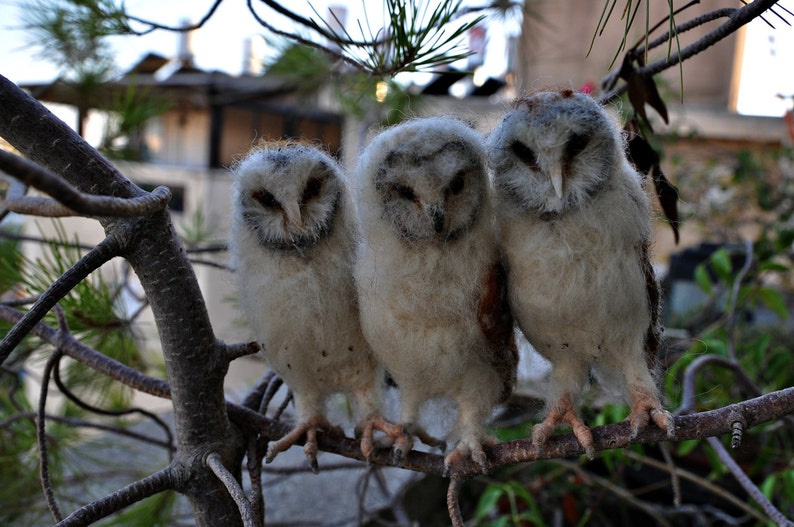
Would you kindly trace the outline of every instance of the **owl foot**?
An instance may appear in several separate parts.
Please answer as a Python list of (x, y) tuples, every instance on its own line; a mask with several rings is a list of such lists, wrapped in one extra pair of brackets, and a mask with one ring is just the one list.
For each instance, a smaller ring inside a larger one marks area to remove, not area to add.
[[(378, 414), (373, 414), (357, 425), (355, 432), (355, 436), (360, 439), (360, 445), (361, 451), (368, 462), (376, 447), (391, 447), (404, 433), (404, 427), (400, 425), (391, 423)], [(375, 430), (382, 432), (386, 435), (377, 441), (374, 437)]]
[(565, 395), (554, 405), (550, 407), (544, 420), (540, 423), (535, 425), (532, 430), (532, 442), (535, 447), (539, 449), (543, 447), (554, 432), (558, 423), (567, 423), (571, 428), (574, 435), (582, 446), (589, 459), (593, 459), (595, 453), (595, 449), (591, 431), (574, 409), (569, 396)]
[(673, 438), (675, 434), (675, 425), (673, 415), (663, 408), (657, 396), (651, 391), (645, 388), (639, 388), (635, 387), (631, 392), (632, 409), (628, 419), (631, 429), (630, 439), (635, 439), (640, 432), (648, 426), (651, 421), (667, 433), (667, 438)]
[(403, 423), (402, 430), (398, 437), (395, 438), (393, 453), (393, 463), (399, 464), (413, 447), (415, 437), (423, 443), (431, 447), (439, 447), (443, 452), (446, 448), (446, 444), (444, 441), (434, 437), (429, 434), (420, 426), (414, 423)]
[(303, 423), (299, 424), (287, 434), (277, 441), (270, 443), (267, 452), (266, 459), (266, 463), (271, 463), (278, 454), (286, 450), (299, 441), (302, 436), (306, 436), (303, 450), (312, 470), (315, 474), (319, 473), (319, 467), (317, 461), (318, 446), (317, 441), (317, 432), (322, 431), (336, 435), (343, 435), (341, 428), (331, 425), (323, 416), (316, 416)]
[(459, 467), (466, 457), (471, 458), (478, 466), (482, 474), (487, 474), (489, 470), (487, 459), (483, 446), (492, 446), (497, 443), (496, 439), (488, 437), (480, 441), (459, 441), (454, 449), (445, 456), (443, 477), (448, 477), (452, 476), (459, 471)]

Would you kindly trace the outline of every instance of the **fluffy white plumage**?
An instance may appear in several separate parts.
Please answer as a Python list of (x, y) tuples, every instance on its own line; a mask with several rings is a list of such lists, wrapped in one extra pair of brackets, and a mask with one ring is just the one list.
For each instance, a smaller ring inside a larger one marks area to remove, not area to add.
[(445, 465), (451, 470), (469, 454), (485, 471), (487, 460), (482, 445), (490, 440), (485, 433), (485, 423), (495, 405), (509, 396), (515, 377), (517, 354), (496, 241), (482, 136), (460, 121), (445, 117), (412, 120), (379, 133), (363, 153), (358, 164), (358, 204), (363, 235), (355, 270), (363, 329), (373, 351), (399, 386), (401, 403), (400, 419), (409, 435), (395, 444), (395, 454), (398, 458), (412, 448), (412, 433), (424, 441), (429, 440), (418, 425), (420, 405), (432, 397), (447, 396), (458, 405), (458, 422), (448, 439), (455, 448), (446, 456)]
[(338, 164), (322, 151), (310, 146), (276, 144), (254, 150), (234, 167), (235, 186), (233, 219), (230, 242), (239, 290), (241, 307), (269, 365), (287, 384), (293, 392), (298, 422), (293, 432), (269, 447), (268, 460), (295, 443), (305, 432), (307, 439), (304, 449), (311, 464), (316, 469), (316, 430), (332, 430), (325, 417), (325, 403), (330, 394), (342, 392), (353, 395), (358, 415), (367, 421), (360, 426), (368, 431), (362, 441), (362, 449), (367, 457), (372, 448), (372, 427), (379, 428), (384, 373), (372, 355), (360, 328), (352, 271), (355, 240), (355, 213), (348, 185)]
[(578, 415), (579, 398), (592, 371), (603, 384), (621, 389), (633, 406), (629, 419), (634, 436), (651, 421), (672, 435), (675, 428), (671, 414), (662, 408), (652, 372), (660, 336), (658, 287), (648, 256), (651, 232), (649, 205), (639, 177), (625, 157), (625, 142), (615, 121), (589, 96), (567, 90), (540, 92), (519, 100), (488, 139), (489, 164), (494, 174), (500, 240), (507, 260), (510, 304), (519, 326), (535, 349), (551, 361), (553, 367), (547, 395), (547, 414), (543, 422), (533, 428), (533, 442), (541, 447), (561, 421), (569, 424), (588, 454), (593, 455), (592, 433)]

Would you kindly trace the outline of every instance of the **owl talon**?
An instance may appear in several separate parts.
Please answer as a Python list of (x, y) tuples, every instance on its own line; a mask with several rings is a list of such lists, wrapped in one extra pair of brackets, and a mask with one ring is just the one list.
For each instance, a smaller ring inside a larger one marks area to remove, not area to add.
[(551, 406), (544, 420), (540, 423), (535, 425), (532, 430), (532, 443), (536, 448), (541, 449), (553, 434), (558, 423), (567, 423), (571, 428), (572, 432), (583, 448), (588, 458), (593, 460), (595, 453), (594, 443), (591, 431), (581, 418), (575, 412), (569, 396), (565, 396), (558, 401), (556, 405)]
[[(400, 425), (394, 424), (388, 421), (379, 415), (375, 414), (368, 417), (356, 427), (355, 432), (356, 438), (360, 438), (360, 446), (362, 454), (368, 462), (377, 445), (378, 446), (391, 446), (400, 436), (404, 434), (403, 429)], [(376, 440), (374, 436), (375, 429), (382, 432), (386, 435)]]
[(459, 471), (459, 468), (465, 457), (470, 457), (479, 468), (482, 474), (487, 474), (489, 471), (487, 456), (483, 448), (483, 444), (491, 444), (491, 440), (487, 439), (481, 443), (476, 441), (472, 444), (467, 444), (462, 441), (444, 458), (444, 470), (442, 474), (443, 477), (449, 477)]
[(632, 409), (628, 419), (631, 429), (630, 440), (634, 440), (639, 434), (643, 430), (652, 422), (661, 429), (665, 431), (668, 438), (673, 438), (675, 434), (675, 423), (672, 414), (663, 408), (656, 395), (652, 392), (643, 388), (637, 388), (631, 393), (632, 405)]

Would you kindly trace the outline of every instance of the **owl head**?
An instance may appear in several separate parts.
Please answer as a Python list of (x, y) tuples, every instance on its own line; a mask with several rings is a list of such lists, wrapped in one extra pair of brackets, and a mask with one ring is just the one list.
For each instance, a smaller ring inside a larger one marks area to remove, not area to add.
[(433, 117), (411, 120), (381, 132), (364, 151), (359, 162), (359, 184), (362, 188), (362, 206), (379, 210), (378, 219), (387, 221), (393, 233), (406, 243), (451, 243), (468, 231), (477, 221), (485, 201), (487, 189), (486, 159), (482, 137), (463, 122), (449, 117)]
[(293, 144), (274, 144), (255, 149), (233, 167), (233, 174), (236, 180), (235, 203), (235, 218), (238, 223), (253, 232), (261, 245), (268, 249), (283, 251), (308, 249), (332, 231), (337, 211), (341, 203), (344, 181), (340, 166), (325, 153), (312, 146)]
[(624, 142), (616, 122), (597, 102), (588, 95), (569, 90), (539, 92), (518, 100), (499, 125), (493, 130), (488, 140), (489, 165), (494, 174), (494, 183), (501, 200), (506, 200), (542, 216), (554, 216), (583, 205), (603, 188), (613, 170), (622, 165), (624, 158)]

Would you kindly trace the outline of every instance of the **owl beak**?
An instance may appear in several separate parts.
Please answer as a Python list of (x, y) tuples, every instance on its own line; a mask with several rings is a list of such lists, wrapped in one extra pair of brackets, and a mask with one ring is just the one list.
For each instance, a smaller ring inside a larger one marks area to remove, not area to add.
[(445, 224), (445, 219), (444, 208), (441, 203), (433, 203), (426, 209), (433, 222), (434, 231), (439, 234), (443, 232)]
[(301, 215), (300, 206), (297, 201), (286, 201), (283, 205), (283, 210), (286, 217), (285, 226), (285, 231), (289, 225), (296, 226), (300, 226), (302, 223), (302, 219)]
[(556, 168), (551, 171), (550, 176), (551, 182), (554, 189), (556, 195), (558, 199), (562, 199), (563, 195), (563, 177), (562, 172), (560, 168)]

